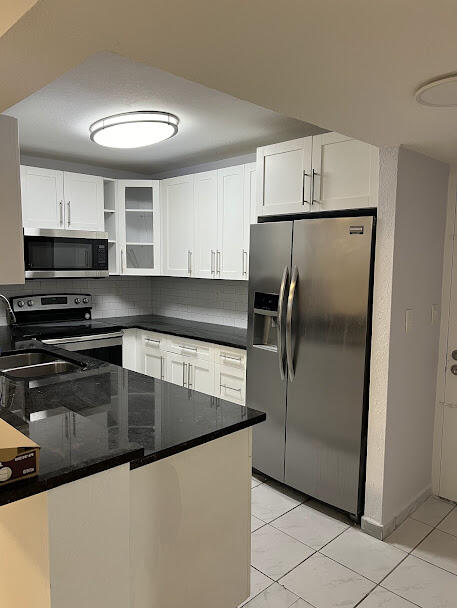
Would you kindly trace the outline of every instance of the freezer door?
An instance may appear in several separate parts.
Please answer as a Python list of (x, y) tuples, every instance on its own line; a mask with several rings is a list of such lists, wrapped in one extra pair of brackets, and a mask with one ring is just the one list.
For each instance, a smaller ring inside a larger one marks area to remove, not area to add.
[(289, 284), (292, 241), (292, 222), (277, 222), (251, 225), (248, 324), (247, 375), (246, 402), (248, 406), (266, 412), (267, 418), (265, 422), (253, 428), (253, 467), (278, 480), (284, 481), (286, 397), (287, 381), (285, 356), (285, 321), (286, 303)]
[(373, 217), (354, 217), (350, 218), (321, 218), (295, 221), (293, 236), (292, 279), (288, 302), (287, 332), (289, 361), (289, 379), (287, 401), (285, 482), (309, 495), (357, 515), (359, 496), (359, 481), (364, 411), (365, 360), (370, 289), (370, 266)]

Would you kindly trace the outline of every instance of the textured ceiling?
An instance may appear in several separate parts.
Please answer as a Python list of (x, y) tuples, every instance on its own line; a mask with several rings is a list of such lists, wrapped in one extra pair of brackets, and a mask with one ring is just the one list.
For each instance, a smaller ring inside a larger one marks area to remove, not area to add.
[(403, 145), (440, 159), (457, 163), (457, 109), (435, 109), (421, 106), (414, 101), (414, 93), (418, 87), (434, 78), (457, 72), (457, 0), (272, 0), (128, 0), (38, 0), (35, 5), (0, 38), (0, 111), (4, 111), (98, 52), (110, 51), (281, 113), (379, 145)]
[[(319, 131), (316, 127), (274, 112), (143, 64), (139, 64), (111, 53), (99, 53), (5, 112), (18, 119), (21, 152), (78, 161), (151, 173), (253, 152), (258, 145), (284, 140)], [(88, 127), (94, 121), (107, 115), (139, 109), (153, 109), (169, 111), (180, 117), (179, 132), (174, 138), (152, 146), (128, 150), (117, 150), (101, 147), (89, 140)]]

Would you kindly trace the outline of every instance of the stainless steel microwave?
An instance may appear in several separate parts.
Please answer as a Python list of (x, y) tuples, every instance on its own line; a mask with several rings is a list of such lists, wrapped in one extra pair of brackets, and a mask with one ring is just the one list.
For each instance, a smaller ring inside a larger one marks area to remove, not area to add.
[(108, 265), (108, 235), (104, 232), (69, 230), (24, 229), (24, 246), (25, 278), (74, 278), (85, 277), (100, 278), (109, 276)]

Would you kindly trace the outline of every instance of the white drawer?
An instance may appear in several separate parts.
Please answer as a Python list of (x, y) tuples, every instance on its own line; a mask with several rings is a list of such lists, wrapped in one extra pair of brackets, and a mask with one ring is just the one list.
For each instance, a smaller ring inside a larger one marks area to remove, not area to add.
[(220, 398), (244, 405), (245, 403), (245, 382), (244, 377), (240, 377), (224, 370), (223, 368), (218, 368), (216, 371), (216, 379), (217, 385), (216, 389), (218, 389)]
[(172, 336), (168, 336), (167, 347), (167, 351), (179, 354), (187, 357), (202, 358), (208, 359), (212, 357), (214, 352), (214, 348), (213, 345), (208, 343), (190, 339)]
[(157, 332), (143, 331), (141, 337), (141, 341), (143, 346), (148, 349), (151, 348), (157, 349), (166, 350), (167, 340), (168, 336)]
[(238, 372), (238, 376), (244, 378), (246, 366), (246, 351), (240, 349), (217, 347), (216, 352), (216, 364), (220, 366), (223, 369), (227, 370), (227, 372), (234, 373)]

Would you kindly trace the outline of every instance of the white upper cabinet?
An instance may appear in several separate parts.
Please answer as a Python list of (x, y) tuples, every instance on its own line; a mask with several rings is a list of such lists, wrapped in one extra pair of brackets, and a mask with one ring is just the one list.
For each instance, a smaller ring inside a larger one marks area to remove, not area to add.
[(257, 152), (257, 213), (264, 216), (314, 211), (325, 211), (372, 207), (377, 206), (378, 184), (378, 148), (337, 133), (332, 132), (259, 148)]
[(22, 166), (21, 171), (22, 204), (23, 216), (23, 226), (27, 228), (57, 229), (104, 231), (103, 208), (103, 178), (96, 176), (65, 172), (39, 168)]
[(65, 172), (64, 175), (64, 192), (66, 208), (65, 212), (66, 228), (73, 230), (83, 230), (104, 231), (103, 204), (103, 178), (96, 176)]
[(311, 174), (312, 136), (262, 147), (257, 149), (257, 212), (259, 216), (310, 211)]
[(327, 133), (312, 137), (312, 161), (313, 183), (312, 204), (313, 210), (321, 211), (373, 207), (377, 206), (378, 178), (378, 149), (373, 146), (337, 133)]
[(241, 165), (218, 170), (218, 241), (219, 245), (216, 257), (216, 270), (218, 278), (237, 280), (247, 279), (248, 267), (248, 234), (250, 222), (250, 213), (249, 202), (245, 196), (245, 165)]
[(164, 244), (163, 251), (164, 255), (163, 270), (164, 275), (187, 277), (194, 276), (194, 175), (165, 179), (160, 182), (163, 223), (162, 223)]
[(157, 275), (161, 273), (161, 244), (159, 182), (150, 180), (118, 180), (117, 189), (119, 213), (119, 226), (118, 237), (120, 249), (120, 269), (122, 275)]
[(195, 221), (194, 232), (195, 236), (194, 257), (194, 276), (201, 278), (216, 278), (216, 260), (218, 245), (218, 184), (217, 171), (210, 171), (194, 175), (194, 206), (195, 212), (194, 217)]
[(64, 207), (63, 172), (59, 171), (25, 166), (21, 166), (20, 170), (21, 180), (22, 211), (23, 221), (23, 226), (27, 228), (60, 229), (64, 229)]

